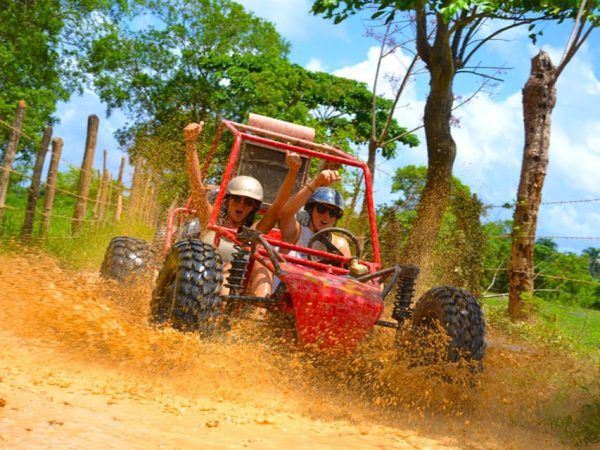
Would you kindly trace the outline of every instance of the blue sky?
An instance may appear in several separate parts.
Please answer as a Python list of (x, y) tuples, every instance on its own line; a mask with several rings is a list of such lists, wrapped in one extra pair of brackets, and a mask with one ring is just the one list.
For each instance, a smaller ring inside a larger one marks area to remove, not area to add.
[[(591, 200), (600, 198), (600, 113), (600, 31), (596, 31), (563, 73), (557, 85), (558, 101), (553, 113), (549, 168), (544, 186), (538, 226), (538, 236), (600, 238), (600, 202)], [(461, 124), (452, 131), (458, 147), (454, 171), (485, 203), (495, 205), (513, 201), (516, 195), (522, 157), (523, 137), (521, 90), (528, 76), (531, 58), (543, 47), (557, 64), (571, 29), (569, 24), (560, 28), (548, 26), (536, 47), (529, 42), (525, 29), (504, 36), (503, 41), (489, 44), (480, 58), (488, 65), (513, 67), (503, 75), (505, 82), (490, 92), (482, 93), (454, 113)], [(242, 4), (257, 15), (274, 23), (277, 29), (291, 44), (290, 60), (312, 70), (321, 70), (372, 84), (378, 53), (378, 43), (365, 35), (365, 23), (359, 16), (339, 25), (309, 14), (311, 0), (240, 0)], [(102, 165), (102, 149), (109, 149), (109, 167), (116, 174), (122, 154), (111, 134), (125, 124), (125, 118), (117, 111), (109, 118), (105, 118), (105, 108), (94, 94), (89, 92), (59, 107), (57, 115), (61, 120), (54, 133), (65, 141), (63, 158), (76, 164), (81, 162), (88, 114), (96, 114), (101, 118), (95, 167)], [(396, 168), (409, 164), (426, 164), (425, 144), (416, 149), (400, 149), (396, 159), (381, 164), (375, 175), (377, 180), (376, 201), (383, 202), (390, 199), (390, 177)], [(410, 128), (419, 124), (427, 91), (426, 75), (409, 88), (396, 117), (404, 125)], [(554, 239), (561, 250), (578, 252), (587, 247), (600, 247), (600, 239)], [(455, 95), (470, 96), (480, 80), (472, 76), (460, 75), (455, 84)], [(389, 73), (403, 73), (407, 56), (399, 54), (384, 60), (384, 72)], [(494, 220), (510, 218), (510, 212), (496, 208), (491, 209), (487, 219)], [(381, 84), (380, 95), (389, 92), (389, 87)]]

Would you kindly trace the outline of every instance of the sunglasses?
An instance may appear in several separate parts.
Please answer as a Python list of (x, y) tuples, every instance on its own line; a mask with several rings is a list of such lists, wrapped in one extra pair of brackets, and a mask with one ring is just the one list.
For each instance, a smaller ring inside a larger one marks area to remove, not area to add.
[(229, 195), (230, 200), (235, 203), (242, 203), (246, 206), (256, 207), (258, 202), (254, 199), (248, 197), (236, 195)]
[(331, 218), (336, 218), (338, 219), (342, 217), (343, 213), (344, 212), (336, 208), (328, 206), (324, 204), (316, 204), (315, 207), (316, 211), (320, 214), (323, 214), (327, 212)]

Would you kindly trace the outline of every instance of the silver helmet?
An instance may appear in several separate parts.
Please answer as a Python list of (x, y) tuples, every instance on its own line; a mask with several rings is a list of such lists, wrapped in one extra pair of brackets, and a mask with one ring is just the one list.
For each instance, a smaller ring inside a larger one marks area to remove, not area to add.
[(237, 195), (251, 198), (260, 202), (263, 202), (263, 188), (260, 182), (256, 179), (249, 176), (242, 175), (232, 178), (227, 186), (226, 193), (228, 195)]

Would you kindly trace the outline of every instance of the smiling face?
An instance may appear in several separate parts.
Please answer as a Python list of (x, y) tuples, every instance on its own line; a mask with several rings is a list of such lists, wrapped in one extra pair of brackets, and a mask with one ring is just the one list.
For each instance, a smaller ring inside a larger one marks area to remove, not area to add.
[(228, 201), (227, 212), (231, 227), (238, 227), (242, 225), (246, 219), (257, 207), (257, 201), (248, 197), (233, 195), (228, 195)]
[(340, 216), (340, 210), (330, 205), (322, 203), (316, 203), (312, 205), (311, 212), (311, 223), (310, 227), (312, 231), (317, 232), (323, 229), (333, 227)]

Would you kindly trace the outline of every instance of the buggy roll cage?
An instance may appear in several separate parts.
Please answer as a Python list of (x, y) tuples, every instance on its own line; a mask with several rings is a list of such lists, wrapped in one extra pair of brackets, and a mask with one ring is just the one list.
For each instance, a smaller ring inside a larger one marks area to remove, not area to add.
[[(241, 245), (237, 237), (237, 230), (219, 225), (217, 221), (226, 193), (226, 188), (234, 172), (244, 142), (251, 142), (272, 149), (294, 152), (309, 159), (314, 158), (361, 169), (364, 175), (373, 255), (373, 262), (360, 261), (369, 267), (369, 271), (373, 272), (381, 268), (381, 260), (372, 191), (372, 176), (366, 163), (340, 149), (328, 145), (320, 144), (300, 138), (253, 126), (242, 124), (227, 120), (222, 120), (217, 129), (209, 152), (204, 161), (201, 173), (204, 180), (224, 130), (229, 131), (233, 137), (233, 143), (228, 161), (226, 165), (208, 225), (209, 229), (215, 231), (215, 246), (221, 237), (225, 237)], [(268, 243), (281, 249), (295, 250), (307, 254), (333, 261), (348, 262), (349, 258), (318, 250), (299, 246), (282, 241), (278, 230), (274, 229), (263, 236)], [(183, 215), (195, 215), (195, 211), (191, 208), (191, 196), (185, 207), (171, 210), (167, 218), (166, 237), (164, 251), (165, 256), (169, 253), (172, 243), (176, 219)], [(349, 270), (314, 261), (277, 253), (287, 261), (334, 273), (345, 274)], [(267, 256), (267, 251), (259, 248), (258, 255)]]

